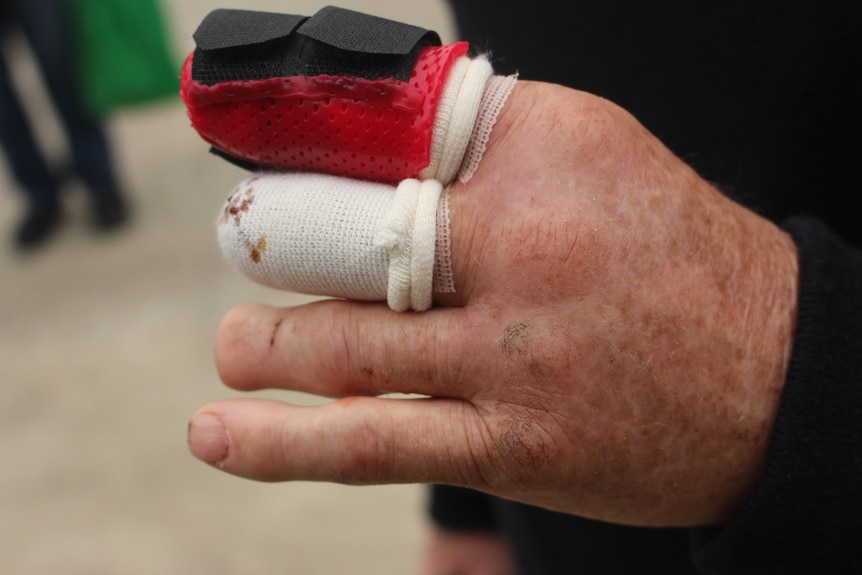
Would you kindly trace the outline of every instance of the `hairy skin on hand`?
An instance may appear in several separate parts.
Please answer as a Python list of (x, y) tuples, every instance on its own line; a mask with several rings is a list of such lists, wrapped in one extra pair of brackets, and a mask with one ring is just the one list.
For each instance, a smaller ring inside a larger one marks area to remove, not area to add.
[[(605, 100), (557, 86), (520, 82), (499, 118), (484, 158), (470, 183), (451, 189), (451, 236), (456, 293), (435, 296), (437, 307), (423, 314), (396, 314), (382, 305), (327, 301), (291, 309), (243, 306), (229, 313), (219, 329), (215, 358), (224, 383), (237, 389), (283, 388), (343, 398), (327, 406), (301, 409), (275, 402), (235, 400), (205, 406), (199, 411), (216, 415), (229, 430), (230, 450), (217, 464), (227, 472), (263, 480), (313, 479), (357, 483), (434, 482), (470, 487), (523, 502), (602, 520), (641, 525), (701, 525), (725, 522), (751, 489), (763, 463), (792, 345), (798, 276), (795, 247), (789, 237), (770, 223), (726, 198), (675, 156), (624, 111)], [(389, 392), (420, 393), (430, 398), (398, 400), (367, 397)]]
[[(519, 390), (521, 411), (506, 403), (506, 432), (493, 431), (523, 467), (506, 468), (501, 483), (512, 481), (507, 475), (548, 477), (536, 464), (564, 457), (576, 447), (580, 485), (569, 485), (570, 490), (597, 493), (596, 512), (584, 514), (628, 523), (630, 510), (638, 509), (636, 523), (688, 524), (697, 505), (707, 522), (723, 521), (737, 506), (756, 478), (767, 444), (791, 348), (796, 294), (796, 252), (789, 238), (766, 221), (728, 200), (668, 151), (625, 112), (603, 100), (536, 84), (525, 86), (519, 96), (533, 99), (502, 127), (501, 142), (491, 148), (476, 177), (496, 174), (473, 184), (468, 191), (493, 203), (490, 208), (454, 190), (451, 208), (470, 234), (453, 234), (453, 253), (462, 255), (455, 277), (465, 279), (456, 297), (488, 311), (482, 319), (497, 316), (496, 326), (482, 329), (497, 334), (510, 352), (474, 369), (488, 373), (489, 392), (495, 381)], [(542, 505), (559, 509), (553, 487)], [(470, 357), (491, 360), (489, 352), (466, 351)], [(620, 513), (608, 518), (606, 507), (620, 507)]]

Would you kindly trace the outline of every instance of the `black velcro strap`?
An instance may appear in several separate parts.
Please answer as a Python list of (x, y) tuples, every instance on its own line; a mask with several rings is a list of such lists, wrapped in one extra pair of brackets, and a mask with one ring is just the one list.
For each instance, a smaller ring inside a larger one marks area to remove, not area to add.
[(327, 6), (318, 11), (312, 18), (304, 22), (298, 31), (302, 35), (341, 50), (358, 53), (388, 55), (408, 55), (418, 44), (427, 45), (440, 45), (440, 40), (436, 33), (415, 26), (332, 6)]
[(197, 48), (206, 51), (255, 45), (288, 37), (307, 17), (294, 15), (242, 10), (218, 9), (207, 15), (193, 35)]
[(438, 46), (442, 43), (435, 32), (409, 25), (328, 5), (310, 18), (300, 16), (241, 10), (215, 10), (206, 17), (194, 35), (197, 47), (192, 66), (192, 79), (207, 85), (230, 81), (247, 81), (278, 77), (326, 75), (357, 77), (372, 80), (387, 78), (408, 81), (422, 48), (431, 45)]

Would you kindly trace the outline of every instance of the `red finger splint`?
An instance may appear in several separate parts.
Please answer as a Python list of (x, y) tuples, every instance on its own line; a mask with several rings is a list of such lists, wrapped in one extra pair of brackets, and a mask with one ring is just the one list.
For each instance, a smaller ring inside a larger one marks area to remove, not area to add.
[(214, 10), (195, 32), (196, 49), (187, 59), (182, 72), (182, 94), (192, 125), (217, 154), (246, 168), (313, 171), (368, 180), (395, 183), (416, 176), (429, 165), (437, 109), (448, 74), (456, 60), (468, 53), (468, 43), (461, 42), (443, 46), (435, 32), (343, 9), (327, 7), (310, 17), (237, 10)]

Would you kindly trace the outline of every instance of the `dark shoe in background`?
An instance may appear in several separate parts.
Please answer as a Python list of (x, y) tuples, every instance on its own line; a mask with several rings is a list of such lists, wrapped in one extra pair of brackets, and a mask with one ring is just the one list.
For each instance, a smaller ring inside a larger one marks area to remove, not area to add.
[(93, 196), (92, 203), (92, 221), (95, 228), (102, 231), (108, 231), (120, 228), (129, 220), (129, 207), (127, 202), (119, 192), (115, 190), (103, 190)]
[(13, 240), (15, 248), (21, 251), (27, 251), (36, 248), (45, 243), (54, 235), (62, 219), (61, 210), (58, 206), (51, 208), (28, 211), (17, 228)]

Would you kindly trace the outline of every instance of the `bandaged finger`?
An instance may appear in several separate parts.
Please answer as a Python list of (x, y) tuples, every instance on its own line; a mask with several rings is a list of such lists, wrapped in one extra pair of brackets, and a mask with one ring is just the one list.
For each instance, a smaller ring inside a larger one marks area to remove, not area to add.
[[(493, 69), (486, 56), (470, 56), (465, 41), (442, 46), (436, 32), (336, 7), (326, 7), (311, 17), (240, 10), (216, 10), (207, 16), (194, 35), (197, 47), (188, 57), (182, 73), (182, 94), (193, 127), (217, 154), (252, 170), (291, 170), (319, 172), (395, 184), (407, 178), (436, 179), (447, 185), (461, 172), (466, 157), (474, 164), (465, 171), (471, 173), (481, 154), (481, 139), (468, 154), (476, 125), (491, 126), (514, 81), (514, 77), (492, 79)], [(489, 95), (496, 96), (499, 106), (487, 101)]]
[(227, 200), (218, 218), (219, 243), (226, 258), (236, 269), (257, 283), (280, 290), (365, 301), (385, 301), (396, 311), (424, 311), (431, 307), (433, 292), (453, 292), (448, 239), (448, 204), (442, 185), (435, 180), (407, 179), (397, 186), (320, 174), (300, 173), (259, 173), (240, 183)]

